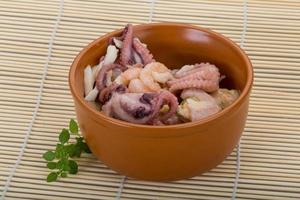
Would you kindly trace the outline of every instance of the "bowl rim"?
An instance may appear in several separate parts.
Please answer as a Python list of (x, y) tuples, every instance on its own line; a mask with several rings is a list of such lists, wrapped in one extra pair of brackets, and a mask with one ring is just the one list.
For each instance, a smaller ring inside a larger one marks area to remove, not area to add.
[(224, 116), (227, 113), (234, 111), (234, 109), (244, 102), (251, 90), (253, 84), (253, 80), (254, 74), (252, 64), (250, 60), (246, 54), (243, 49), (230, 39), (226, 37), (221, 34), (206, 28), (201, 27), (189, 24), (166, 22), (161, 23), (148, 23), (136, 25), (133, 26), (134, 30), (139, 30), (139, 31), (153, 27), (162, 27), (166, 26), (193, 29), (199, 31), (204, 32), (208, 34), (215, 39), (222, 40), (233, 48), (241, 57), (244, 61), (246, 65), (247, 71), (247, 77), (246, 84), (243, 90), (237, 100), (236, 100), (229, 106), (219, 112), (200, 120), (192, 122), (188, 122), (180, 124), (172, 125), (158, 126), (150, 125), (136, 124), (112, 118), (105, 115), (88, 105), (88, 102), (80, 95), (78, 91), (75, 87), (75, 74), (78, 64), (87, 51), (93, 46), (98, 44), (102, 41), (107, 41), (111, 36), (122, 33), (123, 28), (108, 33), (101, 36), (90, 43), (86, 46), (78, 53), (70, 67), (69, 72), (69, 86), (74, 99), (75, 99), (86, 109), (92, 113), (98, 118), (107, 122), (121, 127), (152, 129), (184, 129), (206, 124)]

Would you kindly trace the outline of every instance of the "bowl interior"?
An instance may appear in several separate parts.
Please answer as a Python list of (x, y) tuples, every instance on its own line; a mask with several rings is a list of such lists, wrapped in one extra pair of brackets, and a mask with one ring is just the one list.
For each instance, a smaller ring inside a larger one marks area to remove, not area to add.
[[(237, 89), (241, 91), (245, 88), (250, 76), (249, 72), (248, 59), (241, 52), (239, 48), (228, 39), (216, 33), (200, 28), (188, 25), (168, 24), (149, 24), (147, 25), (142, 25), (134, 26), (134, 35), (138, 37), (142, 42), (146, 44), (154, 56), (155, 60), (163, 63), (168, 67), (172, 69), (180, 67), (187, 64), (191, 64), (203, 62), (208, 62), (216, 65), (219, 69), (222, 75), (227, 76), (221, 83), (221, 87), (225, 87), (231, 89)], [(96, 40), (81, 52), (77, 59), (78, 63), (75, 70), (75, 87), (82, 96), (82, 99), (84, 94), (83, 81), (83, 74), (84, 68), (88, 65), (92, 66), (97, 64), (101, 56), (105, 55), (109, 37), (120, 35), (122, 30), (119, 30), (106, 35)]]

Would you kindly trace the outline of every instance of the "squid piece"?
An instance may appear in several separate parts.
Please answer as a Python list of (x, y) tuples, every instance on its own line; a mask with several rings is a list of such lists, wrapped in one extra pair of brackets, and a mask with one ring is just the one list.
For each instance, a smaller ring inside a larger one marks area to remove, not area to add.
[(233, 103), (239, 96), (239, 92), (236, 90), (231, 90), (223, 88), (220, 88), (220, 89), (213, 93), (212, 92), (212, 96), (220, 107), (223, 109), (227, 107)]
[(93, 89), (93, 87), (95, 79), (94, 79), (92, 71), (91, 66), (87, 66), (84, 70), (84, 92), (86, 97)]
[(107, 48), (106, 54), (103, 61), (103, 65), (106, 65), (111, 64), (115, 62), (117, 58), (119, 50), (113, 45), (109, 45)]
[(216, 102), (214, 98), (205, 92), (199, 89), (187, 89), (189, 90), (184, 90), (181, 95), (181, 98), (184, 99), (179, 106), (177, 112), (179, 116), (181, 116), (184, 121), (195, 121), (200, 120), (206, 117), (216, 113), (220, 111), (221, 109)]
[(95, 101), (99, 93), (99, 91), (96, 86), (92, 91), (90, 91), (88, 95), (85, 96), (85, 100), (88, 101)]

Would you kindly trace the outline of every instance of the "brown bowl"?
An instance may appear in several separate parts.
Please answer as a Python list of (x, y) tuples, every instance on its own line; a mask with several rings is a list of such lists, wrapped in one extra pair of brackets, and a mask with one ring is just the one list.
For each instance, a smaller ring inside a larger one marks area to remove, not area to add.
[(84, 100), (83, 75), (84, 68), (88, 65), (94, 65), (98, 63), (100, 57), (105, 54), (109, 37), (120, 35), (122, 30), (118, 30), (105, 35), (94, 41), (82, 50), (75, 59), (70, 69), (69, 78), (69, 84), (74, 99), (77, 117), (81, 130), (92, 152), (104, 163), (112, 169), (121, 174), (138, 179), (157, 181), (170, 181), (192, 177), (212, 169), (222, 162), (232, 151), (238, 142), (245, 125), (248, 110), (249, 96), (253, 81), (253, 73), (252, 66), (247, 56), (237, 45), (227, 38), (210, 30), (190, 25), (170, 23), (154, 23), (134, 26), (134, 35), (147, 45), (156, 60), (163, 63), (170, 68), (177, 68), (187, 64), (192, 64), (202, 62), (214, 63), (227, 78), (222, 82), (224, 87), (237, 89), (241, 91), (240, 97), (230, 106), (218, 113), (199, 121), (177, 125), (161, 126), (137, 125), (105, 116)]

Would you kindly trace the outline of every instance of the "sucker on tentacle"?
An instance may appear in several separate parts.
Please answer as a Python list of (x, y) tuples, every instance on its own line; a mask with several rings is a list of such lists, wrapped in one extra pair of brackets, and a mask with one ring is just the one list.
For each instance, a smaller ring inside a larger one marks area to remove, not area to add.
[(124, 37), (121, 50), (120, 57), (120, 61), (121, 65), (125, 66), (129, 64), (133, 64), (131, 60), (132, 58), (132, 51), (133, 33), (133, 28), (132, 24), (128, 24), (125, 28), (123, 32), (123, 37)]
[[(171, 116), (176, 113), (176, 112), (178, 105), (178, 101), (175, 95), (167, 91), (162, 91), (156, 96), (155, 100), (156, 102), (152, 104), (153, 106), (154, 113), (152, 119), (158, 118), (163, 122), (169, 118)], [(159, 116), (161, 107), (166, 104), (169, 106), (169, 110), (161, 116)]]
[(203, 90), (207, 92), (213, 92), (219, 89), (219, 86), (220, 74), (218, 70), (214, 65), (206, 64), (197, 64), (197, 65), (193, 67), (187, 66), (191, 69), (185, 70), (179, 70), (175, 75), (175, 77), (179, 77), (179, 78), (168, 81), (169, 89), (172, 92), (176, 92), (174, 91), (181, 90), (191, 88), (198, 88)]
[(139, 54), (142, 59), (144, 65), (148, 64), (152, 62), (154, 62), (153, 56), (147, 48), (148, 47), (146, 47), (140, 42), (138, 38), (133, 38), (133, 46), (135, 51)]

